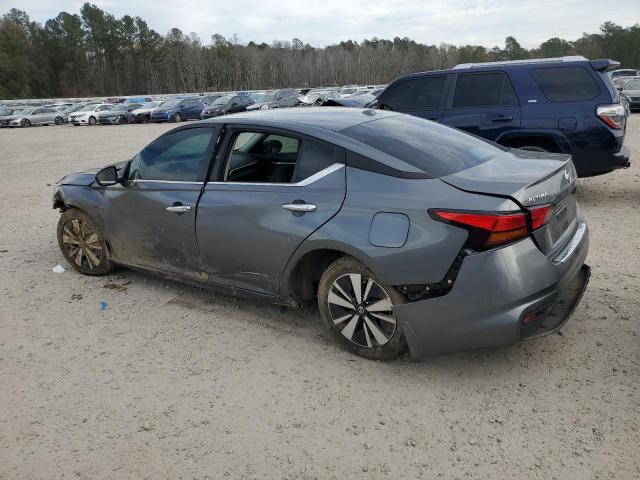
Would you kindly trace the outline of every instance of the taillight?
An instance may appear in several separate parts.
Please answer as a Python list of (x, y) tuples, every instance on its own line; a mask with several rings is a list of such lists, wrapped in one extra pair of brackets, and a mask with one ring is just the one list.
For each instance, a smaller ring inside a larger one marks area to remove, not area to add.
[[(465, 229), (470, 233), (465, 246), (475, 250), (484, 250), (497, 247), (525, 237), (530, 233), (527, 220), (527, 215), (523, 212), (489, 212), (467, 211), (452, 211), (436, 209), (428, 212), (436, 220), (455, 225)], [(546, 224), (550, 217), (552, 210), (552, 204), (530, 208), (531, 224), (531, 231), (536, 230)]]
[(596, 112), (599, 119), (612, 129), (620, 129), (624, 128), (626, 117), (625, 107), (621, 104), (612, 104), (610, 105), (604, 105), (598, 106)]

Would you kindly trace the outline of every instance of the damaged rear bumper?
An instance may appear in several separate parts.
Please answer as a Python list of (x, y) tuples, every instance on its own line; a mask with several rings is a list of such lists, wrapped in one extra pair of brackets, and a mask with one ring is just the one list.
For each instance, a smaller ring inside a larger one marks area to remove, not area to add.
[(411, 356), (416, 359), (440, 353), (512, 344), (520, 340), (547, 335), (561, 329), (578, 304), (589, 280), (590, 268), (584, 263), (588, 249), (588, 228), (583, 224), (584, 228), (575, 234), (569, 257), (564, 252), (554, 259), (547, 258), (530, 239), (525, 240), (496, 250), (473, 254), (465, 257), (452, 290), (445, 296), (394, 306), (394, 312), (406, 337)]

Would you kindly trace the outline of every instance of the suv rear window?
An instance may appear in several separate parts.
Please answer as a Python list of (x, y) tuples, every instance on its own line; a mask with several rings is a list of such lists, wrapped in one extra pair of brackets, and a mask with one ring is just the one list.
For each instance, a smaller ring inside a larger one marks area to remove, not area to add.
[(531, 76), (547, 98), (553, 102), (562, 102), (583, 101), (595, 98), (601, 92), (594, 79), (584, 67), (551, 67), (549, 68), (540, 68), (531, 70)]
[(438, 109), (440, 106), (447, 78), (446, 74), (436, 76), (428, 76), (401, 81), (387, 89), (383, 94), (380, 104), (382, 108), (402, 112), (411, 112)]
[(417, 168), (433, 178), (449, 175), (483, 163), (507, 151), (497, 145), (462, 132), (418, 117), (406, 115), (396, 115), (359, 124), (340, 131), (340, 133), (372, 147), (386, 154), (401, 160)]
[(506, 74), (498, 72), (494, 73), (470, 74), (462, 74), (457, 77), (453, 102), (453, 108), (487, 107), (500, 106), (516, 106), (517, 102), (514, 90)]

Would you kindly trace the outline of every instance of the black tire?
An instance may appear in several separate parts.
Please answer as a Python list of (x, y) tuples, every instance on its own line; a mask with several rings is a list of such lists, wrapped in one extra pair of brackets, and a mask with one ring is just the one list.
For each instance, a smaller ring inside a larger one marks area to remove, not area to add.
[(124, 116), (120, 116), (118, 120), (118, 123), (122, 125), (128, 123), (127, 118)]
[(173, 117), (173, 122), (177, 123), (181, 122), (182, 119), (180, 114), (179, 113), (175, 113)]
[[(380, 304), (390, 302), (392, 306), (406, 303), (405, 297), (392, 287), (383, 285), (368, 268), (354, 258), (346, 256), (340, 258), (329, 265), (321, 277), (318, 288), (318, 304), (321, 318), (334, 335), (337, 341), (347, 349), (365, 358), (375, 360), (384, 360), (396, 358), (407, 350), (407, 344), (402, 330), (390, 308), (380, 311)], [(335, 303), (336, 288), (342, 288), (339, 298), (353, 305), (347, 308)], [(359, 305), (356, 299), (358, 295), (355, 291), (357, 283), (360, 283), (360, 300)], [(349, 339), (345, 330), (349, 330), (351, 334)], [(366, 308), (374, 306), (375, 310), (370, 311)], [(374, 283), (369, 287), (369, 281)], [(382, 342), (377, 340), (383, 338)]]
[(31, 122), (27, 119), (23, 119), (20, 124), (21, 124), (21, 127), (26, 128), (31, 126)]
[(524, 145), (516, 148), (527, 151), (540, 152), (544, 152), (546, 153), (550, 151), (548, 150), (543, 147), (542, 147), (535, 145)]
[(62, 125), (60, 124), (64, 123), (64, 119), (63, 118), (58, 116), (59, 117), (55, 117), (54, 123), (57, 125)]
[(73, 268), (84, 275), (95, 276), (102, 276), (111, 273), (115, 266), (110, 257), (104, 237), (93, 220), (84, 212), (76, 208), (71, 208), (61, 215), (57, 228), (57, 238), (60, 250), (67, 261)]
[(88, 120), (88, 124), (94, 126), (92, 125), (96, 125), (97, 122), (95, 117), (91, 116)]

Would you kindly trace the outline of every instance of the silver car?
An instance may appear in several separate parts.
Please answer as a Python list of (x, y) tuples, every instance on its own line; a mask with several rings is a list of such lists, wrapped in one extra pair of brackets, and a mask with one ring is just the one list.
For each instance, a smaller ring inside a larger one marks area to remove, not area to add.
[(625, 82), (622, 86), (621, 94), (628, 105), (630, 110), (640, 109), (640, 77), (634, 77)]
[(50, 107), (34, 107), (25, 109), (13, 115), (7, 117), (3, 117), (0, 121), (0, 126), (17, 127), (28, 127), (34, 125), (48, 125), (52, 123), (59, 125), (65, 123), (64, 114)]
[(107, 275), (119, 264), (234, 294), (290, 306), (316, 302), (323, 322), (346, 348), (369, 359), (385, 359), (400, 355), (407, 347), (414, 358), (449, 351), (501, 345), (551, 334), (563, 326), (579, 302), (589, 280), (589, 267), (584, 264), (588, 248), (588, 228), (575, 199), (577, 174), (569, 155), (511, 150), (425, 119), (389, 111), (335, 107), (273, 109), (235, 114), (181, 126), (163, 134), (125, 163), (67, 176), (59, 182), (52, 205), (61, 211), (56, 234), (62, 254), (73, 268), (85, 275)]

